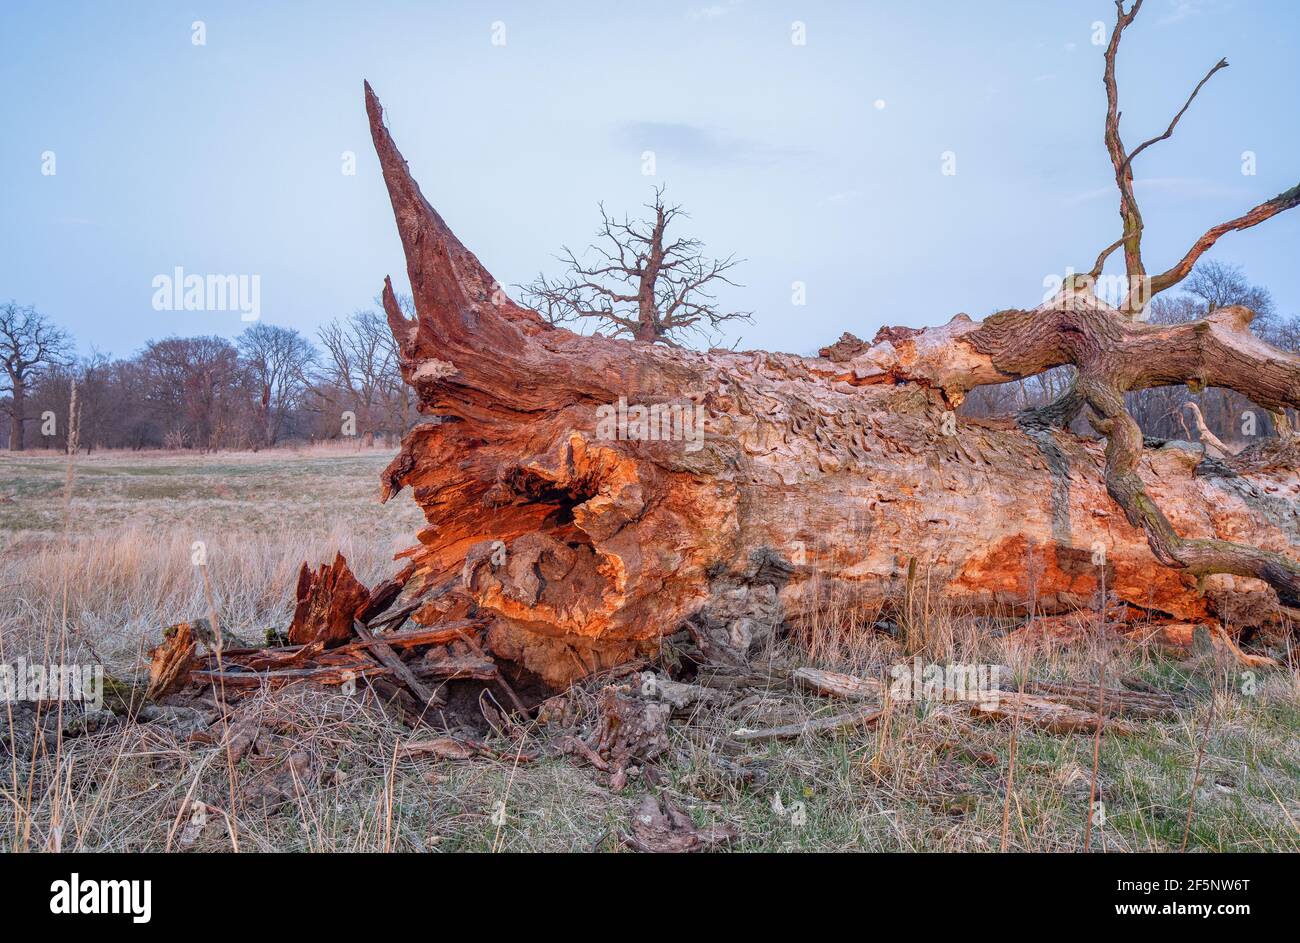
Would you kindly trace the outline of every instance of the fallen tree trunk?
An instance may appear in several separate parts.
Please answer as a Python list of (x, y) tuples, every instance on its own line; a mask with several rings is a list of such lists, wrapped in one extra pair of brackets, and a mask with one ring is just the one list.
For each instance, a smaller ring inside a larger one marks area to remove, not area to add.
[[(778, 628), (832, 605), (851, 623), (901, 609), (919, 592), (963, 613), (996, 615), (1047, 614), (1102, 607), (1101, 588), (1123, 611), (1149, 618), (1261, 624), (1300, 606), (1300, 451), (1294, 441), (1271, 441), (1213, 463), (1185, 442), (1149, 449), (1123, 407), (1122, 392), (1161, 384), (1219, 385), (1243, 392), (1264, 408), (1300, 407), (1300, 359), (1253, 338), (1246, 309), (1223, 309), (1204, 321), (1162, 327), (1137, 322), (1074, 281), (1036, 310), (1005, 310), (979, 323), (961, 314), (940, 328), (883, 328), (871, 345), (847, 335), (816, 358), (765, 352), (700, 352), (570, 333), (515, 304), (424, 198), (383, 122), (380, 104), (366, 85), (370, 124), (406, 257), (417, 317), (407, 318), (385, 279), (383, 303), (420, 411), (440, 418), (410, 431), (382, 480), (385, 501), (409, 486), (429, 521), (412, 550), (407, 595), (436, 597), (414, 621), (481, 616), (490, 648), (557, 686), (646, 652), (685, 624), (711, 657), (740, 656)], [(974, 422), (953, 414), (969, 389), (1074, 365), (1078, 381), (1060, 404), (1013, 419)], [(1079, 437), (1063, 427), (1086, 405), (1107, 440)]]

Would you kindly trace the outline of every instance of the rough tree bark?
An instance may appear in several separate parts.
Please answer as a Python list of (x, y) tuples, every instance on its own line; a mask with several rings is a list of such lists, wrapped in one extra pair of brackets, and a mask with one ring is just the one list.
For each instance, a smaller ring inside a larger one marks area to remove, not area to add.
[[(1271, 348), (1249, 333), (1250, 310), (1229, 307), (1188, 325), (1149, 325), (1103, 302), (1079, 279), (1037, 309), (1003, 311), (978, 323), (961, 313), (940, 328), (883, 328), (870, 345), (847, 334), (815, 359), (782, 353), (680, 350), (570, 333), (514, 303), (424, 198), (383, 122), (380, 104), (366, 85), (370, 124), (406, 256), (417, 318), (404, 316), (386, 279), (382, 296), (407, 381), (436, 423), (416, 426), (383, 476), (384, 500), (409, 486), (429, 521), (407, 556), (415, 569), (406, 591), (430, 600), (416, 621), (473, 613), (487, 618), (489, 646), (556, 685), (644, 652), (685, 624), (715, 654), (739, 656), (770, 633), (828, 606), (867, 623), (924, 586), (932, 599), (971, 615), (1053, 613), (1098, 606), (1102, 585), (1123, 615), (1243, 625), (1285, 620), (1300, 606), (1300, 452), (1294, 440), (1271, 440), (1217, 461), (1185, 442), (1149, 447), (1123, 405), (1123, 392), (1170, 383), (1236, 389), (1264, 408), (1300, 407), (1300, 357)], [(971, 388), (1030, 376), (1061, 365), (1074, 365), (1078, 380), (1058, 404), (1012, 419), (968, 422), (953, 412)], [(641, 437), (634, 406), (653, 407), (679, 421), (661, 437)], [(1079, 437), (1063, 427), (1084, 407), (1106, 439)], [(622, 400), (635, 417), (624, 436), (606, 420)], [(1120, 185), (1126, 219), (1137, 213), (1130, 186)], [(703, 415), (702, 438), (688, 420)]]

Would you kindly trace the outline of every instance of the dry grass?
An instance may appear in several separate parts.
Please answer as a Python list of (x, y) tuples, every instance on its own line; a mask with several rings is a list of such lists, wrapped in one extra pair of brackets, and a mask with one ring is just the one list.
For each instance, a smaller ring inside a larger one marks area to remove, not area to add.
[(0, 456), (0, 523), (0, 583), (8, 590), (0, 603), (0, 626), (25, 642), (58, 636), (65, 606), (70, 637), (89, 642), (115, 666), (133, 655), (160, 618), (175, 622), (205, 614), (201, 573), (194, 560), (203, 555), (226, 628), (254, 640), (269, 626), (283, 624), (292, 604), (294, 581), (301, 561), (323, 561), (341, 549), (359, 578), (370, 583), (391, 573), (393, 553), (412, 543), (423, 517), (409, 499), (378, 504), (378, 473), (392, 456), (379, 450), (364, 453), (315, 451), (216, 455), (105, 453), (78, 458), (68, 532), (63, 529), (64, 460), (60, 455)]
[[(573, 759), (550, 755), (528, 766), (491, 758), (459, 762), (402, 756), (398, 747), (414, 737), (371, 700), (298, 687), (251, 699), (205, 735), (191, 736), (189, 722), (88, 725), (73, 717), (62, 737), (20, 739), (14, 705), (0, 707), (0, 736), (23, 747), (0, 755), (0, 833), (13, 851), (53, 848), (100, 850), (582, 850), (614, 847), (647, 784), (637, 775), (619, 792)], [(422, 519), (405, 495), (384, 508), (374, 501), (383, 453), (319, 452), (212, 456), (107, 454), (79, 460), (65, 534), (62, 498), (65, 469), (61, 456), (0, 456), (0, 557), (0, 662), (67, 650), (66, 660), (104, 660), (116, 674), (134, 671), (161, 624), (202, 615), (207, 607), (192, 555), (194, 541), (203, 541), (219, 615), (227, 627), (250, 640), (287, 620), (297, 565), (343, 550), (364, 581), (390, 572), (392, 552), (410, 542)], [(1017, 729), (1014, 765), (1009, 726), (977, 723), (955, 704), (894, 702), (877, 728), (751, 748), (743, 762), (758, 778), (744, 783), (715, 758), (712, 745), (735, 729), (817, 716), (842, 709), (817, 697), (785, 694), (698, 712), (689, 725), (674, 725), (663, 787), (702, 824), (719, 820), (738, 826), (738, 850), (997, 850), (1068, 851), (1081, 849), (1093, 780), (1093, 738)], [(1106, 636), (1029, 648), (932, 601), (921, 566), (892, 632), (873, 631), (847, 601), (830, 599), (771, 654), (830, 668), (886, 678), (890, 666), (911, 659), (1011, 665), (1018, 677), (1095, 680), (1104, 662), (1107, 678), (1179, 693), (1187, 705), (1172, 719), (1143, 722), (1133, 738), (1102, 738), (1096, 784), (1106, 815), (1092, 826), (1091, 848), (1112, 851), (1176, 850), (1183, 843), (1205, 850), (1300, 850), (1300, 681), (1293, 667), (1246, 675), (1232, 666), (1186, 664)], [(492, 740), (506, 755), (545, 744), (548, 732), (530, 727)], [(256, 746), (236, 760), (219, 740), (243, 728), (260, 730)], [(1203, 750), (1199, 783), (1193, 791), (1192, 772)]]

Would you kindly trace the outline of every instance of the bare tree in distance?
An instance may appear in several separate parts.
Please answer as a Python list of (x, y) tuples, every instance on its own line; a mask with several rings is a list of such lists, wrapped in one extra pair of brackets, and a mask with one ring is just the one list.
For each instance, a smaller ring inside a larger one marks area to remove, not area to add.
[(274, 446), (283, 431), (290, 414), (300, 405), (308, 386), (307, 371), (316, 360), (317, 352), (308, 340), (295, 330), (259, 322), (245, 331), (237, 338), (237, 346), (243, 358), (249, 381), (253, 387), (254, 405), (259, 445)]
[(403, 386), (398, 368), (398, 360), (392, 335), (384, 317), (375, 310), (357, 310), (347, 318), (332, 320), (318, 330), (318, 338), (324, 353), (314, 388), (316, 396), (331, 408), (354, 413), (366, 446), (373, 445), (375, 432), (389, 424), (392, 411), (390, 403), (394, 396), (405, 395), (396, 389)]
[[(1242, 420), (1248, 418), (1247, 427), (1256, 430), (1251, 435), (1290, 434), (1289, 412), (1260, 410), (1245, 396), (1223, 387), (1211, 387), (1194, 394), (1185, 383), (1132, 391), (1126, 395), (1126, 405), (1146, 434), (1163, 438), (1180, 435), (1194, 441), (1198, 439), (1216, 449), (1219, 437), (1230, 443), (1243, 439)], [(1218, 310), (1238, 305), (1253, 310), (1256, 315), (1249, 328), (1254, 335), (1282, 350), (1300, 351), (1300, 318), (1279, 316), (1269, 289), (1251, 283), (1240, 267), (1213, 260), (1201, 260), (1180, 287), (1180, 294), (1156, 296), (1149, 308), (1149, 321), (1154, 324), (1182, 324), (1204, 319)]]
[(162, 430), (164, 446), (170, 448), (197, 448), (204, 451), (217, 450), (235, 441), (243, 395), (244, 376), (236, 347), (226, 339), (218, 336), (171, 337), (149, 342), (139, 356), (143, 377), (146, 404)]
[(4, 367), (0, 380), (0, 392), (10, 393), (4, 407), (10, 418), (10, 451), (23, 451), (27, 396), (32, 385), (43, 370), (64, 363), (71, 351), (69, 336), (31, 306), (22, 306), (11, 301), (0, 306), (0, 366)]
[(1267, 288), (1251, 284), (1240, 267), (1227, 264), (1214, 260), (1206, 260), (1197, 264), (1180, 291), (1201, 302), (1201, 308), (1195, 317), (1203, 317), (1220, 308), (1236, 305), (1248, 307), (1256, 312), (1256, 320), (1251, 324), (1256, 333), (1264, 331), (1277, 314), (1271, 294)]
[(655, 188), (653, 203), (645, 204), (653, 216), (646, 220), (617, 219), (608, 214), (603, 203), (598, 205), (603, 220), (595, 241), (584, 253), (584, 262), (567, 246), (558, 258), (567, 265), (566, 273), (552, 280), (543, 274), (522, 289), (526, 301), (554, 325), (595, 319), (599, 330), (610, 336), (626, 335), (639, 342), (677, 344), (684, 334), (693, 333), (711, 341), (722, 324), (731, 320), (752, 322), (752, 312), (722, 312), (712, 290), (719, 282), (738, 287), (726, 274), (743, 260), (732, 255), (714, 260), (702, 254), (703, 242), (693, 238), (667, 239), (667, 229), (678, 217), (689, 218), (679, 205), (664, 202), (664, 186)]

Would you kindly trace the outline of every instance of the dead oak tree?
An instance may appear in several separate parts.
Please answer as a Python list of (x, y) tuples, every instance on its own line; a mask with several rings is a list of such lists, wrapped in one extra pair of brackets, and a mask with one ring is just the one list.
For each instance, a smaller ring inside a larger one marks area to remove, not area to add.
[[(961, 313), (941, 327), (882, 329), (870, 345), (847, 334), (815, 358), (766, 352), (690, 351), (571, 333), (510, 300), (422, 195), (383, 121), (379, 102), (366, 86), (371, 129), (405, 252), (417, 317), (404, 315), (386, 281), (383, 298), (404, 374), (424, 409), (444, 421), (414, 428), (383, 477), (385, 499), (410, 486), (428, 521), (409, 557), (408, 593), (429, 600), (416, 621), (469, 615), (486, 620), (489, 647), (557, 684), (655, 647), (663, 636), (687, 625), (707, 651), (740, 656), (767, 633), (808, 616), (833, 599), (843, 612), (871, 614), (910, 599), (918, 587), (971, 613), (1064, 613), (1097, 606), (1104, 585), (1112, 609), (1150, 619), (1249, 624), (1294, 617), (1300, 605), (1300, 458), (1295, 441), (1270, 440), (1214, 463), (1183, 443), (1150, 448), (1124, 406), (1124, 391), (1171, 384), (1228, 387), (1271, 411), (1300, 405), (1300, 357), (1271, 347), (1250, 333), (1251, 310), (1231, 306), (1184, 325), (1138, 321), (1138, 298), (1108, 306), (1081, 276), (1039, 307), (1007, 309), (978, 322)], [(1076, 380), (1059, 402), (1003, 421), (962, 421), (953, 412), (971, 389), (1036, 375), (1059, 366), (1074, 366)], [(1113, 70), (1120, 37), (1138, 11), (1122, 7), (1106, 58), (1106, 142), (1116, 164), (1127, 271), (1143, 282), (1142, 227), (1131, 181), (1132, 162), (1155, 140), (1123, 152)], [(1296, 205), (1299, 186), (1202, 235), (1174, 267), (1150, 279), (1151, 294), (1175, 285), (1216, 239)], [(675, 409), (697, 410), (705, 423), (702, 441), (682, 442), (654, 420)], [(602, 433), (600, 419), (619, 400), (643, 406), (639, 420)], [(1086, 407), (1105, 442), (1068, 432), (1067, 420)]]
[(68, 336), (32, 307), (19, 305), (11, 301), (0, 306), (0, 392), (9, 394), (3, 406), (10, 418), (9, 447), (11, 451), (23, 451), (28, 396), (42, 371), (66, 362), (72, 347)]
[(740, 262), (734, 255), (717, 261), (702, 254), (702, 242), (693, 238), (668, 239), (667, 228), (684, 213), (679, 205), (665, 204), (663, 186), (655, 189), (650, 221), (615, 220), (600, 204), (602, 228), (583, 256), (595, 259), (586, 263), (566, 247), (561, 258), (568, 271), (555, 279), (541, 275), (523, 289), (524, 299), (553, 325), (592, 319), (611, 336), (625, 335), (637, 341), (669, 343), (690, 332), (709, 338), (710, 332), (729, 320), (750, 320), (750, 312), (724, 312), (718, 308), (712, 289), (715, 283), (733, 284), (726, 274)]

